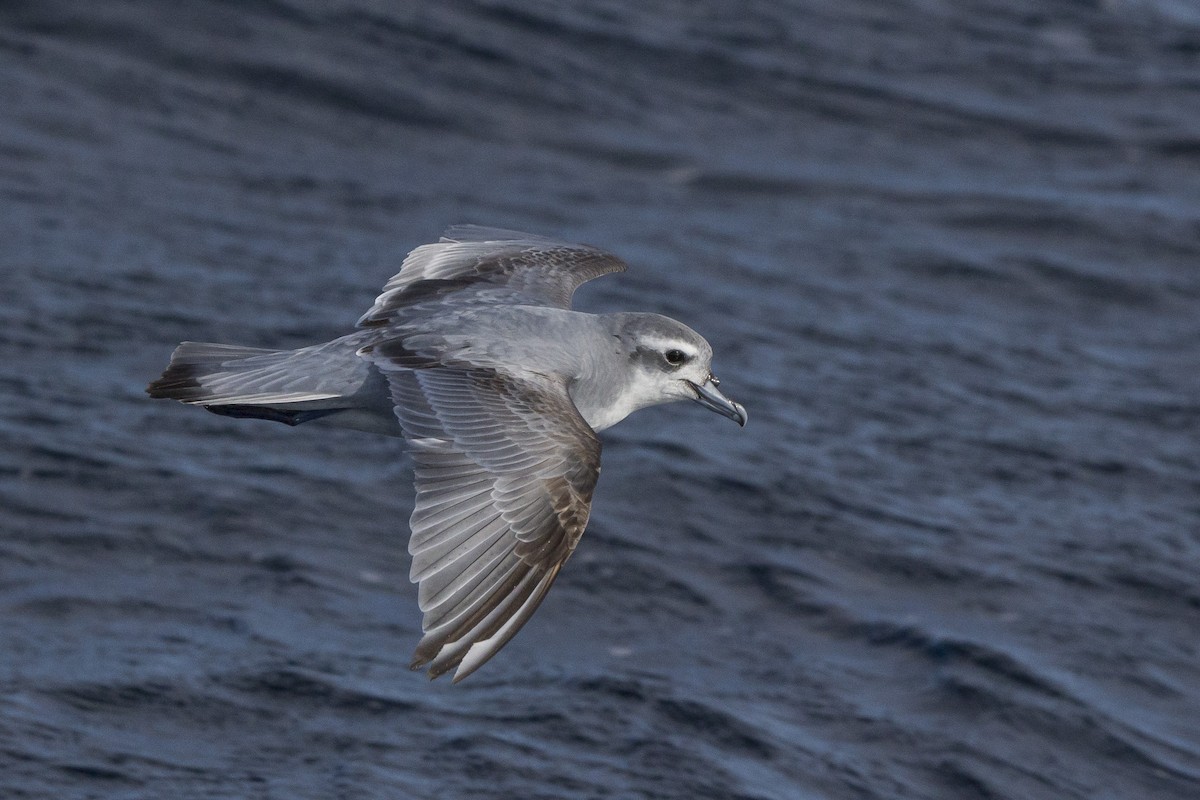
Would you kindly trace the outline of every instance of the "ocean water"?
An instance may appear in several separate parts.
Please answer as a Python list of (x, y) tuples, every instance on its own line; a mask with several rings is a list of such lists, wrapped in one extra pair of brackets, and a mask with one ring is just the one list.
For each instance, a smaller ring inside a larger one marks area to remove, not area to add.
[[(278, 0), (170, 2), (11, 2), (0, 5), (0, 793), (2, 798), (1132, 798), (1200, 798), (1200, 11), (1178, 1), (597, 2)], [(576, 300), (587, 310), (652, 310), (685, 320), (713, 342), (723, 387), (750, 410), (745, 430), (689, 404), (645, 410), (605, 434), (604, 468), (588, 533), (537, 615), (497, 658), (457, 687), (407, 670), (420, 625), (405, 549), (412, 477), (401, 443), (354, 433), (224, 419), (142, 394), (182, 338), (290, 348), (346, 333), (408, 251), (457, 221), (510, 227), (604, 246), (630, 261), (630, 272), (585, 286)]]

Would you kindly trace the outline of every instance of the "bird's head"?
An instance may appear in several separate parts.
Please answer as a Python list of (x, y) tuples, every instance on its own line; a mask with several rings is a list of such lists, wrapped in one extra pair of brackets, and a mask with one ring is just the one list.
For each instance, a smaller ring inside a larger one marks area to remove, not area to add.
[(641, 407), (683, 399), (692, 400), (745, 426), (747, 419), (745, 408), (727, 397), (719, 390), (720, 381), (713, 375), (711, 363), (713, 352), (708, 342), (688, 326), (667, 317), (655, 314), (622, 314), (615, 334), (633, 369), (630, 390), (637, 398), (636, 404)]

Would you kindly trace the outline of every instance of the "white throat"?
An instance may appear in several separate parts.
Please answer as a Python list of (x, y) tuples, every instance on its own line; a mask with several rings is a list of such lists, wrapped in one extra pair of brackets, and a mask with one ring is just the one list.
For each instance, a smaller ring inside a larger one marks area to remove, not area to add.
[(679, 399), (665, 394), (661, 384), (642, 372), (637, 371), (622, 386), (614, 387), (609, 381), (605, 386), (591, 376), (580, 380), (572, 387), (571, 397), (584, 419), (593, 430), (600, 431), (618, 423), (631, 413), (646, 407)]

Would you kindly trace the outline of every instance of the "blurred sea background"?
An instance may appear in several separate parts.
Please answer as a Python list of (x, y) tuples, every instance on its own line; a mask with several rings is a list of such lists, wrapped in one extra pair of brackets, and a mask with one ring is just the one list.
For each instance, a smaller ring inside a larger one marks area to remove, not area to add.
[[(197, 0), (7, 1), (0, 5), (0, 790), (3, 798), (1020, 798), (1198, 798), (1200, 785), (1200, 5), (1182, 0), (545, 1)], [(644, 411), (605, 434), (605, 464), (588, 533), (541, 610), (499, 657), (458, 687), (407, 671), (420, 626), (406, 553), (412, 472), (400, 442), (343, 431), (228, 420), (143, 395), (180, 339), (292, 348), (347, 333), (407, 252), (459, 221), (514, 228), (610, 248), (632, 268), (580, 290), (584, 310), (651, 310), (683, 319), (713, 342), (723, 387), (750, 410), (745, 431), (688, 403)]]

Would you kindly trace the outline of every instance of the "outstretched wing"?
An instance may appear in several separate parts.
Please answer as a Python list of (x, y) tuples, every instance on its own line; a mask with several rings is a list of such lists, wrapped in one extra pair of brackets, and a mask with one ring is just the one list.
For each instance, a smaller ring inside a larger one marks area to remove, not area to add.
[(399, 272), (386, 283), (372, 308), (358, 320), (359, 327), (376, 327), (388, 324), (401, 310), (442, 298), (451, 293), (464, 302), (499, 303), (554, 306), (569, 309), (573, 292), (584, 282), (605, 274), (624, 271), (625, 263), (609, 253), (587, 245), (565, 243), (527, 233), (468, 225), (450, 227), (438, 242), (418, 247), (407, 256)]
[(457, 667), (456, 683), (483, 664), (511, 639), (537, 608), (584, 531), (600, 466), (600, 440), (577, 412), (563, 383), (533, 384), (488, 368), (459, 365), (401, 366), (419, 364), (397, 339), (364, 348), (361, 352), (387, 375), (399, 419), (415, 461), (417, 497), (411, 523), (412, 581), (418, 582), (424, 634), (415, 651), (412, 668), (428, 667), (431, 678)]

